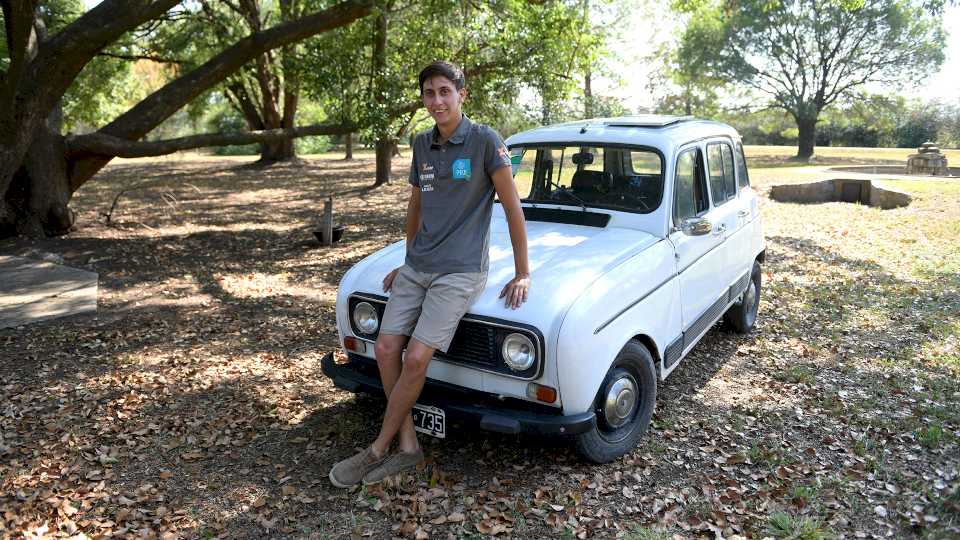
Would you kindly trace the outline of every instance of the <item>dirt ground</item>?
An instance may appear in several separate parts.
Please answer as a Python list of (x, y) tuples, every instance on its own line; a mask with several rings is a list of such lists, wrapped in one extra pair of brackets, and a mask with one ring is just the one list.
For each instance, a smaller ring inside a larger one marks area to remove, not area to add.
[[(144, 160), (114, 163), (75, 196), (79, 227), (66, 238), (0, 241), (0, 253), (53, 259), (100, 274), (99, 313), (0, 331), (0, 537), (376, 538), (732, 538), (956, 538), (960, 533), (960, 321), (960, 181), (898, 183), (916, 199), (908, 208), (884, 211), (841, 203), (801, 206), (768, 201), (765, 187), (798, 169), (754, 168), (751, 176), (761, 195), (768, 247), (757, 331), (744, 337), (713, 329), (660, 388), (653, 425), (638, 447), (624, 458), (600, 467), (581, 462), (567, 440), (503, 436), (466, 428), (451, 430), (446, 440), (423, 439), (428, 460), (419, 470), (375, 489), (336, 490), (326, 480), (330, 466), (374, 438), (383, 402), (338, 390), (320, 373), (319, 359), (337, 347), (333, 301), (340, 276), (361, 258), (401, 238), (406, 196), (406, 158), (396, 160), (394, 183), (371, 191), (373, 160), (314, 159), (262, 170), (240, 160)], [(342, 244), (323, 249), (313, 237), (325, 197), (333, 195), (337, 221), (348, 226)], [(535, 279), (532, 295), (549, 287)]]

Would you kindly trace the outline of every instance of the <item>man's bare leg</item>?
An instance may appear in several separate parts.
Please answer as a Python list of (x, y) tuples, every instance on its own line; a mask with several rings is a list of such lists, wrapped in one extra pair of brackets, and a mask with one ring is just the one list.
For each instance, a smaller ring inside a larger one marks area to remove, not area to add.
[[(407, 350), (400, 375), (390, 393), (386, 411), (379, 436), (372, 445), (375, 454), (382, 455), (387, 451), (394, 436), (399, 432), (405, 423), (409, 422), (412, 430), (411, 410), (424, 386), (427, 368), (435, 350), (412, 337), (408, 342)], [(401, 447), (401, 451), (406, 452), (416, 451), (416, 446), (412, 449)]]
[[(388, 400), (402, 371), (402, 363), (401, 359), (404, 346), (409, 338), (407, 336), (387, 335), (382, 334), (378, 337), (375, 347), (375, 354), (385, 392)], [(402, 452), (411, 453), (415, 452), (419, 446), (411, 415), (408, 414), (398, 433), (399, 447)], [(378, 455), (382, 455), (377, 448), (373, 448)]]

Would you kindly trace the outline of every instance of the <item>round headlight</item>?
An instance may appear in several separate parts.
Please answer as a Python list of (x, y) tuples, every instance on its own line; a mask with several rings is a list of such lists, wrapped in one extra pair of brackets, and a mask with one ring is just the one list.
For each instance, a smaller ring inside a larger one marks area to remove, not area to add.
[(364, 302), (359, 302), (354, 308), (352, 316), (357, 329), (364, 334), (374, 334), (379, 329), (379, 321), (377, 311), (370, 303)]
[(528, 369), (533, 366), (536, 360), (536, 351), (533, 342), (526, 336), (518, 333), (514, 333), (507, 336), (502, 345), (502, 355), (507, 366), (514, 371), (523, 371)]

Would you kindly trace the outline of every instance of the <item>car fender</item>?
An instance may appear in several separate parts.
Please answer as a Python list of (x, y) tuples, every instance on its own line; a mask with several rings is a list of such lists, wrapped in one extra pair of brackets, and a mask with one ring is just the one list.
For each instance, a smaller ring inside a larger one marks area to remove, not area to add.
[(560, 389), (565, 414), (576, 414), (590, 409), (600, 385), (613, 361), (626, 343), (638, 335), (645, 335), (655, 343), (654, 357), (662, 360), (665, 347), (673, 340), (681, 327), (680, 316), (680, 299), (673, 246), (663, 239), (604, 274), (574, 301), (563, 320), (558, 335), (555, 350)]
[(398, 241), (372, 253), (355, 264), (342, 276), (338, 288), (336, 302), (336, 317), (339, 342), (342, 343), (345, 336), (352, 335), (349, 325), (348, 301), (349, 295), (357, 290), (356, 283), (358, 277), (365, 275), (380, 260), (394, 253), (405, 249), (405, 241)]

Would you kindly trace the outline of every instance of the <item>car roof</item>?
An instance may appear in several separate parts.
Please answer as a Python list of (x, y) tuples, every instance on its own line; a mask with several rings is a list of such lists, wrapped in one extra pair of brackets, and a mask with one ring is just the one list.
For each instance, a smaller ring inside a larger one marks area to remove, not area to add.
[(547, 143), (605, 143), (639, 145), (665, 149), (683, 144), (687, 142), (713, 136), (729, 136), (739, 141), (739, 134), (731, 127), (723, 123), (699, 119), (688, 116), (656, 115), (635, 115), (606, 118), (598, 118), (574, 121), (546, 126), (522, 132), (509, 137), (506, 142), (508, 146)]

